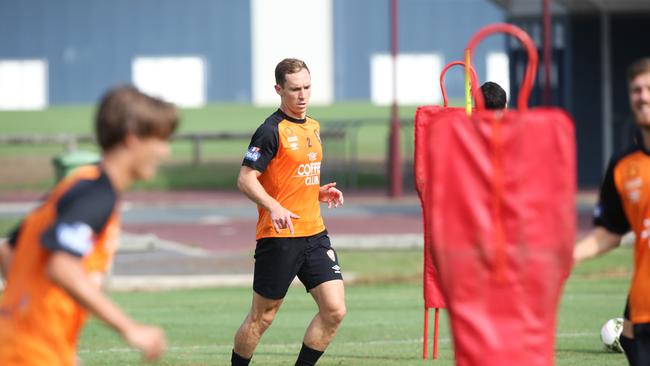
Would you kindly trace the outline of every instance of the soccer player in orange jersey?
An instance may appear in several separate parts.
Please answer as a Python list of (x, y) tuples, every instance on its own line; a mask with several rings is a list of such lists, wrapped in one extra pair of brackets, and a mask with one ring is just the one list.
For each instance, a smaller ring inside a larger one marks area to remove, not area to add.
[(650, 223), (650, 57), (634, 63), (628, 70), (628, 78), (630, 105), (636, 123), (640, 130), (634, 145), (612, 157), (604, 179), (601, 185), (599, 202), (594, 214), (595, 229), (577, 244), (574, 253), (574, 260), (579, 261), (600, 255), (618, 246), (623, 235), (631, 229), (636, 235), (634, 262), (634, 273), (631, 284), (625, 314), (624, 330), (620, 341), (630, 365), (650, 365)]
[(119, 195), (136, 180), (145, 180), (153, 177), (160, 161), (170, 153), (168, 139), (178, 124), (178, 114), (174, 106), (143, 94), (133, 87), (119, 87), (109, 91), (103, 98), (96, 116), (96, 138), (102, 150), (102, 162), (97, 166), (81, 167), (57, 184), (47, 196), (40, 206), (27, 215), (0, 250), (0, 267), (6, 275), (6, 287), (0, 303), (0, 366), (71, 366), (76, 364), (76, 345), (78, 336), (88, 312), (102, 320), (121, 335), (128, 344), (140, 350), (147, 361), (157, 359), (164, 352), (165, 342), (163, 331), (157, 327), (139, 324), (130, 318), (102, 293), (100, 286), (101, 279), (110, 267), (116, 248), (119, 231)]
[(331, 182), (320, 187), (320, 171), (322, 152), (318, 122), (306, 115), (311, 92), (311, 79), (309, 70), (303, 60), (285, 59), (278, 64), (275, 70), (275, 89), (281, 100), (280, 108), (265, 120), (253, 136), (238, 177), (238, 188), (250, 199), (258, 205), (259, 218), (257, 223), (253, 296), (251, 309), (235, 336), (231, 361), (234, 366), (248, 365), (258, 342), (275, 317), (291, 283), (297, 275), (318, 305), (318, 312), (307, 329), (299, 355), (295, 365), (314, 365), (332, 340), (346, 312), (344, 300), (344, 286), (336, 252), (332, 247), (320, 213), (320, 202), (327, 203), (328, 207), (338, 207), (344, 203), (343, 194)]

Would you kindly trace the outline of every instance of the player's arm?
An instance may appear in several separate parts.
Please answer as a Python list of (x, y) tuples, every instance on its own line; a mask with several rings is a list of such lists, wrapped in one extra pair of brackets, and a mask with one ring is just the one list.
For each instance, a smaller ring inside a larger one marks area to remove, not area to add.
[(3, 241), (0, 245), (0, 273), (5, 280), (8, 272), (13, 250), (8, 241)]
[(269, 195), (259, 181), (258, 178), (262, 173), (248, 166), (244, 165), (240, 170), (237, 181), (237, 185), (238, 189), (254, 202), (270, 213), (272, 222), (276, 231), (280, 233), (280, 229), (289, 228), (292, 235), (294, 232), (292, 219), (298, 219), (298, 216), (282, 206), (279, 202)]
[(22, 223), (21, 223), (15, 227), (6, 240), (0, 243), (0, 273), (5, 280), (7, 276), (13, 255), (13, 251), (18, 239)]
[(81, 306), (119, 332), (129, 345), (139, 348), (146, 360), (152, 360), (160, 356), (164, 350), (165, 344), (163, 333), (159, 328), (137, 324), (126, 315), (105, 295), (101, 291), (100, 287), (92, 277), (92, 271), (104, 271), (104, 267), (88, 268), (83, 261), (86, 256), (91, 254), (96, 244), (96, 239), (111, 222), (111, 218), (116, 204), (117, 197), (107, 178), (93, 181), (81, 181), (69, 189), (58, 201), (56, 207), (56, 218), (40, 237), (40, 243), (49, 253), (45, 270), (47, 276)]
[(601, 255), (619, 246), (622, 236), (619, 234), (614, 233), (602, 227), (596, 227), (584, 238), (578, 242), (574, 249), (573, 258), (576, 263)]
[(630, 226), (623, 208), (620, 196), (616, 187), (614, 180), (614, 171), (617, 159), (613, 158), (609, 164), (604, 178), (600, 188), (599, 201), (594, 212), (593, 222), (595, 227), (590, 233), (575, 246), (573, 258), (575, 262), (579, 262), (583, 260), (595, 257), (605, 253), (619, 246), (623, 235), (630, 230)]
[(165, 342), (162, 330), (156, 327), (141, 325), (136, 323), (124, 313), (106, 296), (102, 292), (95, 283), (91, 280), (81, 264), (81, 258), (63, 251), (53, 252), (47, 266), (47, 274), (52, 281), (66, 291), (68, 295), (91, 313), (103, 321), (120, 334), (128, 344), (142, 351), (145, 360), (152, 361), (161, 356), (165, 347)]
[(262, 123), (255, 132), (251, 139), (248, 150), (245, 154), (237, 181), (237, 187), (242, 192), (250, 199), (258, 205), (269, 212), (275, 230), (279, 233), (281, 229), (288, 228), (291, 234), (295, 233), (291, 219), (297, 219), (300, 217), (293, 213), (283, 206), (275, 199), (269, 195), (261, 184), (258, 179), (260, 175), (264, 172), (278, 151), (279, 145), (279, 138), (277, 126), (272, 124)]

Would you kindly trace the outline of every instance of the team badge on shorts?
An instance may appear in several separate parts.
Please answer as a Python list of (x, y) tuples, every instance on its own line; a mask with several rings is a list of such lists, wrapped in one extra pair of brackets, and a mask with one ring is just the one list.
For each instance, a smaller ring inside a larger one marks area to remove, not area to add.
[(335, 262), (336, 260), (335, 254), (333, 250), (331, 249), (327, 251), (327, 254), (332, 261)]

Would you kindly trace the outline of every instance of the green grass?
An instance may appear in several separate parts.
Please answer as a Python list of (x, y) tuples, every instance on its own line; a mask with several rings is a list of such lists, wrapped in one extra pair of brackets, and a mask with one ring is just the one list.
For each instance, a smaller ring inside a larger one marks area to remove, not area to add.
[[(311, 107), (309, 114), (321, 121), (323, 130), (343, 122), (372, 119), (385, 119), (386, 123), (364, 125), (347, 129), (348, 135), (345, 140), (326, 139), (323, 173), (330, 169), (329, 177), (342, 183), (342, 187), (347, 188), (345, 176), (353, 171), (359, 175), (357, 182), (360, 187), (384, 187), (387, 181), (385, 161), (387, 154), (389, 107), (374, 107), (371, 103), (358, 102), (354, 103), (340, 103), (326, 107)], [(163, 166), (159, 175), (154, 181), (138, 185), (135, 189), (232, 189), (238, 168), (249, 141), (249, 139), (229, 141), (207, 141), (203, 143), (202, 152), (203, 163), (197, 166), (192, 164), (192, 144), (184, 140), (172, 143), (172, 159)], [(9, 191), (25, 190), (32, 191), (42, 191), (53, 185), (51, 158), (63, 152), (65, 147), (58, 145), (0, 145), (0, 164), (21, 168), (0, 171), (0, 190)], [(42, 111), (0, 111), (0, 123), (2, 134), (51, 134), (62, 133), (91, 134), (94, 108), (87, 106), (52, 107)], [(179, 132), (243, 132), (251, 134), (266, 117), (274, 111), (276, 107), (256, 107), (245, 104), (211, 104), (204, 108), (182, 110), (182, 119)], [(412, 153), (412, 128), (405, 128), (402, 132), (402, 156), (407, 159)], [(413, 119), (415, 106), (400, 107), (400, 118)], [(97, 150), (92, 144), (82, 144), (77, 148), (87, 150)], [(359, 158), (355, 168), (349, 167), (353, 156)]]
[[(0, 111), (0, 123), (3, 133), (7, 134), (24, 133), (42, 133), (46, 134), (63, 133), (74, 133), (91, 134), (95, 109), (90, 106), (63, 106), (53, 107), (40, 111)], [(256, 107), (248, 104), (222, 103), (220, 104), (211, 104), (199, 109), (185, 109), (181, 111), (181, 117), (180, 132), (232, 131), (252, 131), (277, 107)], [(386, 118), (390, 115), (390, 107), (375, 106), (367, 102), (346, 102), (328, 106), (311, 106), (308, 114), (322, 122), (363, 119)], [(416, 106), (401, 106), (399, 115), (404, 118), (413, 118)]]
[[(364, 252), (340, 251), (341, 264), (346, 271), (358, 273), (362, 278), (374, 278), (382, 283), (347, 285), (346, 292), (348, 314), (335, 340), (319, 364), (324, 366), (343, 365), (368, 366), (373, 365), (421, 365), (422, 296), (419, 281), (421, 274), (421, 250), (404, 251)], [(112, 293), (113, 298), (138, 320), (160, 324), (167, 332), (169, 349), (161, 365), (228, 365), (233, 336), (250, 305), (251, 288), (229, 288), (174, 291), (151, 293)], [(622, 354), (605, 353), (602, 349), (597, 335), (604, 320), (621, 315), (629, 278), (631, 249), (619, 249), (603, 257), (576, 267), (565, 288), (559, 316), (557, 333), (556, 364), (561, 366), (578, 365), (626, 365)], [(316, 310), (314, 303), (301, 287), (291, 289), (273, 325), (265, 335), (255, 354), (253, 365), (292, 365), (299, 348), (304, 330)], [(79, 347), (81, 358), (89, 365), (139, 365), (139, 355), (123, 344), (116, 335), (95, 321), (90, 321), (83, 334)], [(440, 360), (434, 364), (444, 366), (453, 364), (453, 355), (445, 312), (441, 317)], [(517, 342), (507, 338), (504, 342)]]
[(7, 235), (17, 226), (21, 219), (20, 217), (13, 217), (9, 218), (0, 218), (0, 238), (4, 237)]

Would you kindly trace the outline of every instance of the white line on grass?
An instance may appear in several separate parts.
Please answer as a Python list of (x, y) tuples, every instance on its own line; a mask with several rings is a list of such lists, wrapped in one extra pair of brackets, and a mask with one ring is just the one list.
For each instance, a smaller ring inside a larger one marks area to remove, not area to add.
[[(335, 341), (333, 345), (337, 347), (354, 346), (412, 344), (420, 344), (422, 341), (421, 337), (416, 339), (392, 340), (373, 340), (367, 341), (337, 342)], [(228, 344), (199, 345), (179, 346), (174, 346), (166, 348), (168, 352), (181, 352), (195, 350), (231, 350), (232, 344)], [(123, 353), (136, 352), (134, 349), (125, 347), (112, 347), (114, 348), (101, 349), (97, 350), (83, 349), (78, 350), (78, 354), (93, 353)], [(562, 338), (598, 337), (598, 334), (593, 332), (576, 332), (574, 333), (558, 333), (555, 337)], [(290, 349), (297, 348), (300, 344), (298, 341), (293, 343), (287, 343), (265, 344), (259, 346), (267, 348)], [(442, 337), (438, 339), (440, 343), (450, 343), (450, 338), (446, 337)]]

